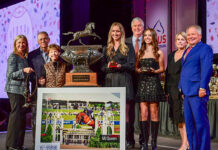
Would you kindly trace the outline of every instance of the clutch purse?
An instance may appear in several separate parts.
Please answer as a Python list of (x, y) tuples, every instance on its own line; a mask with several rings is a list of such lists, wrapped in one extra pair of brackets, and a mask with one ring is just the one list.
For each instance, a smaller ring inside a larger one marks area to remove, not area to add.
[(148, 67), (142, 67), (140, 68), (143, 73), (151, 73), (152, 69)]
[(117, 68), (117, 64), (118, 65), (115, 61), (111, 61), (110, 66), (109, 64), (109, 68)]

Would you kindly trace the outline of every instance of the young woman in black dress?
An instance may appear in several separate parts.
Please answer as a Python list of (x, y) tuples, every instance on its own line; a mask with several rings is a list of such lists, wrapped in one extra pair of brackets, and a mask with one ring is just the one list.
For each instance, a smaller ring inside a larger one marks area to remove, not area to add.
[(183, 100), (180, 93), (178, 89), (178, 84), (179, 84), (181, 68), (182, 68), (181, 61), (182, 56), (187, 46), (186, 32), (181, 32), (176, 35), (176, 44), (177, 50), (169, 54), (168, 58), (168, 62), (166, 72), (165, 91), (168, 97), (168, 101), (170, 105), (170, 114), (169, 114), (171, 119), (174, 124), (178, 125), (182, 141), (182, 144), (179, 150), (186, 150), (188, 147), (188, 142), (187, 138), (185, 125), (184, 118), (184, 107)]
[[(115, 22), (111, 25), (111, 26), (109, 31), (107, 45), (103, 50), (103, 55), (102, 64), (103, 62), (102, 71), (106, 72), (105, 82), (105, 86), (108, 87), (126, 87), (126, 136), (127, 146), (130, 141), (130, 138), (133, 138), (127, 133), (131, 132), (129, 130), (129, 102), (134, 99), (133, 87), (131, 75), (131, 72), (133, 72), (135, 67), (135, 53), (132, 45), (130, 43), (129, 45), (125, 43), (125, 33), (124, 28), (121, 23)], [(134, 147), (134, 143), (131, 143), (132, 147)]]
[(150, 114), (151, 124), (151, 130), (152, 138), (151, 142), (152, 150), (156, 150), (157, 146), (157, 139), (159, 123), (158, 111), (159, 107), (159, 102), (161, 101), (165, 101), (165, 95), (162, 87), (160, 81), (160, 73), (164, 73), (164, 55), (162, 51), (158, 48), (157, 34), (156, 33), (153, 29), (147, 29), (144, 31), (144, 35), (142, 45), (137, 57), (136, 70), (137, 73), (139, 73), (138, 88), (137, 93), (138, 101), (140, 102), (141, 118), (141, 132), (143, 136), (144, 140), (144, 141), (140, 149), (143, 150), (148, 150), (148, 144), (150, 125), (148, 114)]

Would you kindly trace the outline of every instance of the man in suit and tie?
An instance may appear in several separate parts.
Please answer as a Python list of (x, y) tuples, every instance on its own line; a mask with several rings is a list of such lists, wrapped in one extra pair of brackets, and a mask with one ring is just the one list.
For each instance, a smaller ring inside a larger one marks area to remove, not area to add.
[[(140, 134), (139, 121), (140, 119), (139, 104), (134, 102), (135, 101), (130, 101), (131, 104), (129, 104), (130, 108), (129, 109), (129, 124), (127, 124), (127, 148), (133, 148), (135, 143), (134, 136), (134, 127), (135, 125), (135, 130), (139, 131)], [(136, 17), (132, 19), (131, 26), (133, 34), (132, 36), (126, 39), (126, 43), (132, 44), (132, 45), (134, 48), (136, 56), (137, 56), (137, 53), (141, 47), (142, 40), (143, 40), (144, 22), (141, 18), (137, 17)], [(133, 72), (132, 75), (133, 80), (134, 92), (136, 95), (137, 87), (137, 76), (135, 72)], [(142, 140), (141, 138), (139, 139), (141, 145)], [(141, 137), (143, 136), (139, 136)]]
[[(39, 45), (39, 48), (36, 49), (29, 53), (28, 58), (28, 62), (29, 66), (35, 70), (35, 73), (37, 77), (38, 81), (34, 80), (36, 79), (35, 75), (31, 75), (30, 82), (31, 80), (31, 92), (33, 92), (35, 88), (36, 82), (39, 82), (40, 76), (41, 78), (41, 73), (45, 63), (49, 62), (50, 60), (50, 59), (47, 52), (48, 45), (50, 41), (50, 39), (47, 32), (43, 31), (41, 32), (39, 32), (37, 37), (37, 41)], [(37, 97), (36, 92), (32, 99), (32, 105), (33, 103), (32, 110), (32, 127), (33, 139), (33, 143), (35, 143), (35, 136), (36, 118), (36, 108), (37, 102), (36, 104)]]
[(209, 98), (209, 94), (210, 94), (208, 85), (212, 74), (213, 52), (210, 46), (201, 42), (202, 35), (201, 27), (197, 25), (193, 25), (188, 27), (186, 31), (187, 35), (187, 40), (190, 47), (184, 52), (182, 59), (182, 68), (179, 86), (179, 88), (184, 95), (184, 111), (186, 127), (188, 140), (189, 142), (190, 150), (210, 150), (210, 137), (209, 122), (207, 114), (207, 103)]

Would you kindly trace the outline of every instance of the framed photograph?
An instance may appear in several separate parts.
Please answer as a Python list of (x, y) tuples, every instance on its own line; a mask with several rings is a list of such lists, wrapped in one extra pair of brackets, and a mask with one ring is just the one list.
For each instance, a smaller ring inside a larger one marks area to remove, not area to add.
[(119, 150), (125, 149), (125, 123), (126, 89), (122, 87), (111, 88), (107, 87), (67, 87), (62, 88), (38, 88), (37, 108), (37, 112), (35, 146), (35, 150), (45, 150), (74, 149), (108, 149)]

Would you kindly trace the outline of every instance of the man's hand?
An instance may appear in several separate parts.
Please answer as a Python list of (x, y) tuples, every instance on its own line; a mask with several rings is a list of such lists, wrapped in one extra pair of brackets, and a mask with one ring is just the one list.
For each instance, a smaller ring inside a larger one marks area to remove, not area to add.
[(199, 91), (199, 97), (201, 97), (201, 98), (205, 96), (206, 96), (206, 89), (204, 89), (200, 88)]
[(38, 81), (38, 82), (42, 87), (44, 85), (46, 81), (45, 82), (45, 78), (41, 77)]

